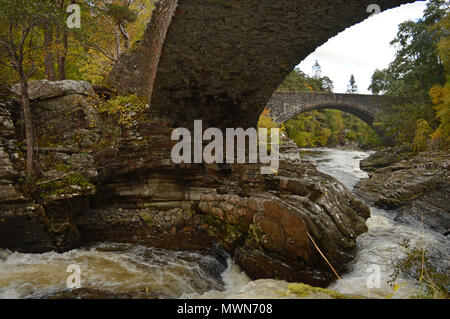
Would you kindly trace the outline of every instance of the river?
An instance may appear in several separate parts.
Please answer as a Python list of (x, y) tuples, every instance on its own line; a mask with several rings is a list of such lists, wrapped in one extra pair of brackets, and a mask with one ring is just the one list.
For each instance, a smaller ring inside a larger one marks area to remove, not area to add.
[[(101, 243), (90, 247), (81, 248), (62, 253), (51, 252), (40, 254), (25, 254), (0, 249), (0, 298), (97, 297), (150, 298), (293, 298), (293, 295), (286, 294), (288, 282), (278, 280), (251, 280), (229, 258), (226, 264), (213, 257), (194, 252), (173, 252), (136, 245), (113, 243)], [(410, 240), (413, 245), (424, 245), (435, 256), (441, 255), (438, 266), (449, 269), (448, 240), (439, 234), (422, 229), (416, 225), (406, 225), (395, 222), (392, 214), (371, 206), (371, 216), (367, 221), (368, 231), (358, 237), (356, 258), (348, 264), (346, 272), (328, 288), (343, 293), (378, 298), (408, 298), (419, 293), (421, 288), (413, 280), (401, 279), (395, 292), (388, 282), (393, 271), (395, 262), (406, 254), (401, 244), (405, 239)], [(367, 174), (359, 169), (359, 162), (370, 155), (366, 152), (329, 149), (302, 150), (301, 156), (315, 162), (319, 170), (334, 177), (343, 183), (351, 191), (360, 179), (366, 178)], [(82, 289), (74, 291), (68, 289), (66, 283), (69, 273), (66, 268), (70, 265), (79, 266)], [(368, 288), (368, 278), (372, 278), (372, 288)]]

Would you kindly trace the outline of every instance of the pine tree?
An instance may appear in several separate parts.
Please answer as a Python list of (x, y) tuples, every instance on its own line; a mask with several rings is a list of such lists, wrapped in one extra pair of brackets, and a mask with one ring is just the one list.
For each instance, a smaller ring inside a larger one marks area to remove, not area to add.
[(350, 94), (357, 94), (358, 92), (358, 87), (357, 87), (354, 75), (352, 74), (350, 78), (349, 83), (347, 86), (347, 93)]
[(322, 72), (320, 64), (319, 65), (318, 60), (316, 60), (312, 68), (313, 74), (313, 78), (314, 78), (318, 79), (322, 77)]

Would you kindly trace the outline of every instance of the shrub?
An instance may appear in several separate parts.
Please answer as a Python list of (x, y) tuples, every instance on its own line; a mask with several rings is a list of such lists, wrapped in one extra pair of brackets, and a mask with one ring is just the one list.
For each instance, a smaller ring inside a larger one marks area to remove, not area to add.
[(416, 280), (424, 287), (425, 295), (417, 295), (416, 298), (429, 298), (440, 299), (449, 297), (448, 287), (450, 286), (448, 275), (439, 273), (431, 263), (429, 254), (424, 247), (419, 248), (411, 246), (409, 240), (405, 240), (401, 245), (406, 251), (405, 257), (399, 260), (394, 266), (394, 272), (391, 276), (391, 280), (389, 282), (394, 288), (398, 287), (395, 283), (398, 278), (402, 275)]

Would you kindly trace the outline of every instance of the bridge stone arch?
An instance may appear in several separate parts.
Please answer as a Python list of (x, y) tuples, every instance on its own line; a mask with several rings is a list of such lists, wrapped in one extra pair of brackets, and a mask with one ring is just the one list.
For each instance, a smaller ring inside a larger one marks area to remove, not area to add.
[[(260, 114), (279, 85), (296, 65), (329, 39), (345, 29), (368, 18), (370, 14), (366, 10), (373, 0), (214, 0), (157, 0), (156, 8), (142, 40), (129, 52), (123, 54), (112, 70), (108, 82), (120, 92), (133, 92), (149, 98), (151, 113), (158, 118), (164, 118), (170, 127), (190, 127), (195, 119), (202, 119), (207, 127), (255, 127)], [(376, 0), (382, 11), (410, 2), (415, 0)]]
[(319, 109), (337, 109), (352, 114), (356, 116), (371, 126), (376, 116), (387, 102), (387, 99), (381, 96), (371, 95), (347, 94), (323, 93), (287, 92), (275, 92), (267, 106), (270, 110), (271, 116), (275, 122), (282, 123), (302, 113)]

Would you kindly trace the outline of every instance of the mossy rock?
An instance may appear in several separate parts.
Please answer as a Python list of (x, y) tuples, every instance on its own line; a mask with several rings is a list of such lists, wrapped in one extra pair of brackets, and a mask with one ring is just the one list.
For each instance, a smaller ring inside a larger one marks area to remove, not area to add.
[(314, 296), (311, 295), (315, 295), (320, 298), (321, 295), (326, 295), (333, 299), (359, 299), (364, 298), (358, 296), (346, 295), (339, 293), (333, 290), (322, 288), (317, 287), (313, 287), (309, 285), (301, 283), (294, 283), (288, 285), (288, 292), (297, 296), (306, 298)]
[(154, 225), (154, 221), (150, 213), (146, 211), (141, 211), (139, 214), (141, 218), (148, 227), (150, 227)]
[(210, 215), (203, 215), (203, 219), (205, 223), (209, 225), (210, 227), (209, 231), (210, 235), (218, 239), (225, 248), (231, 248), (235, 246), (238, 246), (244, 243), (246, 234), (241, 232), (238, 227), (229, 224), (221, 220)]

